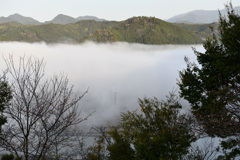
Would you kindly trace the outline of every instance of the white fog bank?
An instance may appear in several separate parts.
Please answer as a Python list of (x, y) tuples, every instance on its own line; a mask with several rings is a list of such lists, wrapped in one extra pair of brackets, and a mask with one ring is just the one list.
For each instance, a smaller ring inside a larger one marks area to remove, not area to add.
[(137, 102), (138, 98), (149, 97), (156, 97), (161, 99), (171, 91), (177, 88), (176, 82), (180, 71), (186, 67), (184, 60), (184, 56), (188, 56), (191, 61), (196, 61), (194, 53), (191, 47), (195, 47), (199, 51), (204, 51), (202, 45), (148, 45), (121, 43), (103, 44), (87, 43), (79, 45), (58, 44), (54, 45), (47, 45), (44, 43), (35, 43), (5, 42), (0, 42), (0, 52), (2, 56), (0, 60), (0, 70), (6, 69), (5, 63), (2, 57), (8, 57), (10, 53), (16, 58), (25, 55), (34, 55), (35, 57), (44, 58), (46, 65), (46, 75), (50, 77), (49, 75), (63, 73), (68, 76), (70, 83), (74, 85), (74, 90), (78, 93), (83, 93), (89, 86), (89, 91), (80, 104), (85, 112), (97, 111), (89, 118), (88, 123), (97, 125), (107, 121), (112, 121), (121, 114), (119, 113), (129, 109), (132, 110), (137, 108)]

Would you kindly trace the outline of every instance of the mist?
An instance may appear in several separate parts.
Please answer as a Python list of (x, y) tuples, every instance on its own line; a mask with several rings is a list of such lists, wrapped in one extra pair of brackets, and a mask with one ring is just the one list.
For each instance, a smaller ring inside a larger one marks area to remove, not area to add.
[[(176, 83), (180, 71), (187, 67), (184, 61), (184, 56), (189, 57), (191, 61), (196, 61), (192, 46), (198, 51), (204, 52), (202, 45), (149, 45), (122, 43), (113, 43), (99, 44), (88, 42), (80, 45), (60, 44), (48, 45), (44, 43), (31, 43), (9, 42), (2, 42), (0, 45), (0, 52), (3, 56), (0, 60), (0, 69), (4, 70), (6, 67), (3, 57), (7, 58), (11, 53), (17, 59), (21, 56), (26, 56), (33, 55), (39, 58), (43, 58), (46, 63), (45, 75), (49, 78), (55, 74), (65, 74), (69, 79), (69, 83), (74, 85), (74, 90), (76, 94), (80, 94), (88, 89), (88, 93), (83, 98), (79, 105), (82, 110), (82, 115), (94, 112), (86, 122), (91, 125), (100, 125), (109, 122), (113, 123), (119, 119), (120, 113), (129, 110), (134, 110), (138, 108), (138, 98), (149, 97), (156, 97), (161, 100), (170, 92), (178, 89)], [(183, 109), (188, 110), (187, 105)]]

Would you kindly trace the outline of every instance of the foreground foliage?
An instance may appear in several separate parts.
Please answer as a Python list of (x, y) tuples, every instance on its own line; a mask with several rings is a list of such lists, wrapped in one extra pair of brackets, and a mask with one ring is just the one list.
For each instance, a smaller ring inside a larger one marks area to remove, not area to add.
[(32, 57), (27, 58), (25, 57), (21, 57), (17, 65), (11, 55), (6, 61), (9, 73), (13, 82), (11, 86), (13, 97), (9, 104), (5, 107), (4, 114), (8, 117), (8, 122), (2, 129), (1, 141), (0, 142), (1, 147), (10, 152), (20, 159), (23, 154), (25, 160), (31, 159), (32, 160), (39, 160), (51, 156), (55, 153), (55, 157), (58, 157), (58, 148), (64, 147), (66, 142), (70, 140), (70, 136), (67, 136), (67, 131), (73, 129), (70, 127), (76, 127), (80, 122), (84, 121), (88, 117), (81, 117), (78, 107), (78, 102), (81, 100), (85, 93), (79, 96), (73, 97), (72, 87), (68, 87), (68, 79), (64, 76), (55, 76), (51, 79), (44, 79), (44, 69), (45, 65), (43, 61)]
[(222, 17), (220, 14), (219, 37), (214, 34), (207, 39), (204, 44), (204, 48), (206, 49), (205, 53), (201, 53), (195, 50), (195, 51), (199, 65), (192, 63), (186, 58), (187, 68), (180, 72), (180, 80), (179, 84), (181, 92), (180, 93), (182, 97), (189, 101), (192, 107), (192, 111), (203, 126), (206, 132), (210, 136), (217, 136), (223, 138), (227, 138), (227, 140), (222, 142), (222, 148), (226, 154), (226, 158), (232, 158), (240, 154), (240, 142), (239, 138), (240, 132), (240, 78), (240, 65), (239, 61), (240, 57), (240, 16), (233, 11), (231, 4), (226, 6), (228, 11), (227, 17)]
[[(1, 77), (0, 78), (0, 135), (1, 133), (1, 131), (2, 125), (6, 123), (7, 121), (7, 117), (4, 116), (3, 113), (6, 106), (10, 104), (9, 103), (12, 98), (12, 94), (10, 86), (9, 86), (7, 81), (6, 80), (5, 76)], [(1, 140), (1, 135), (0, 137)]]
[(180, 159), (187, 154), (190, 146), (191, 142), (195, 141), (194, 132), (190, 129), (191, 125), (191, 119), (187, 115), (178, 113), (180, 106), (172, 94), (167, 101), (163, 102), (158, 101), (156, 98), (152, 99), (149, 98), (139, 99), (139, 105), (142, 111), (130, 111), (122, 114), (122, 119), (119, 125), (120, 130), (115, 127), (112, 128), (109, 133), (110, 137), (113, 139), (113, 143), (108, 146), (109, 155), (109, 159), (119, 160), (136, 159)]

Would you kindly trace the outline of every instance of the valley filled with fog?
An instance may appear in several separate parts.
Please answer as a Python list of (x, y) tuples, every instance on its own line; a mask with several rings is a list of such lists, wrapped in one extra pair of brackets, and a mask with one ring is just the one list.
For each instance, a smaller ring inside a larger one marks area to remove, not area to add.
[[(6, 66), (4, 60), (9, 54), (14, 56), (16, 64), (20, 56), (32, 56), (44, 59), (46, 63), (45, 74), (45, 78), (50, 78), (54, 75), (63, 74), (69, 78), (69, 84), (74, 85), (74, 93), (81, 94), (88, 89), (88, 92), (81, 101), (79, 105), (83, 115), (94, 112), (86, 122), (91, 125), (100, 125), (107, 122), (113, 123), (118, 120), (120, 113), (129, 110), (134, 110), (138, 108), (138, 98), (149, 97), (156, 97), (162, 100), (169, 92), (177, 89), (176, 81), (179, 76), (179, 71), (187, 67), (184, 61), (184, 56), (190, 57), (190, 61), (196, 61), (192, 46), (198, 51), (204, 51), (202, 45), (149, 45), (122, 43), (115, 43), (97, 44), (89, 42), (80, 45), (60, 44), (54, 44), (48, 45), (44, 43), (31, 43), (9, 42), (0, 42), (0, 49), (1, 57), (0, 61), (1, 75)], [(188, 106), (185, 106), (184, 110), (188, 110)]]

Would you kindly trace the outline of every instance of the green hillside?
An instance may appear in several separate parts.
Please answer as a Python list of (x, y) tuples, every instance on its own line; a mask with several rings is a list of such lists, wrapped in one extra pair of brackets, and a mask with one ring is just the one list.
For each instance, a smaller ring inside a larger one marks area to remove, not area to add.
[(121, 41), (134, 43), (153, 44), (195, 44), (202, 43), (202, 39), (204, 39), (211, 31), (207, 25), (174, 24), (166, 22), (156, 18), (148, 17), (134, 17), (127, 20), (121, 22), (109, 21), (98, 22), (93, 20), (82, 20), (75, 23), (68, 24), (64, 25), (50, 23), (52, 24), (32, 25), (24, 25), (17, 23), (8, 23), (0, 24), (0, 41), (12, 41), (35, 42), (39, 42), (43, 41), (48, 43), (71, 42), (76, 43), (83, 42), (87, 40), (98, 42), (112, 42)]
[(62, 25), (58, 24), (54, 24), (34, 25), (23, 25), (15, 23), (10, 23), (0, 24), (0, 41), (16, 41), (35, 42), (46, 41), (44, 42), (51, 43), (64, 42), (68, 41), (75, 42), (79, 41), (80, 39), (93, 33), (97, 30), (98, 30), (105, 27), (110, 27), (117, 24), (118, 22), (109, 21), (103, 22), (97, 22), (93, 20), (84, 20), (73, 24)]
[(156, 18), (140, 17), (134, 17), (122, 22), (119, 24), (111, 28), (104, 28), (96, 32), (90, 36), (83, 39), (80, 41), (89, 40), (90, 40), (98, 42), (110, 42), (121, 41), (137, 43), (150, 44), (193, 44), (202, 43), (202, 39), (193, 34), (191, 31), (188, 31), (178, 26), (161, 20)]
[(191, 24), (177, 23), (174, 25), (176, 25), (186, 30), (190, 31), (195, 35), (203, 39), (204, 39), (210, 35), (212, 33), (211, 28), (212, 28), (215, 34), (218, 35), (218, 27), (219, 23), (203, 24)]

